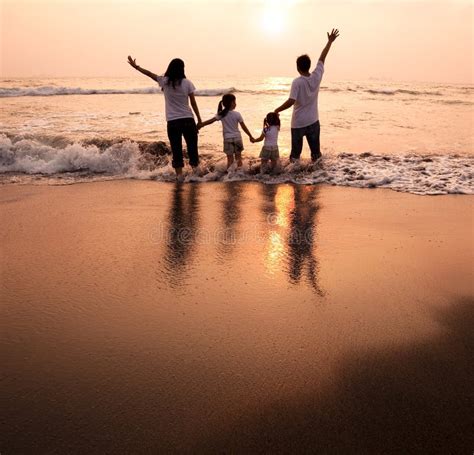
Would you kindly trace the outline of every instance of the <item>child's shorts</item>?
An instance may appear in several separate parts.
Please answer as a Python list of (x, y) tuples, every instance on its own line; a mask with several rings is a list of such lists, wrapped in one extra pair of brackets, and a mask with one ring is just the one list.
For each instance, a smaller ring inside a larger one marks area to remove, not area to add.
[(224, 142), (224, 151), (226, 155), (232, 155), (236, 153), (241, 153), (244, 149), (242, 139), (238, 138), (234, 138), (236, 139), (226, 139)]
[(279, 159), (279, 150), (278, 146), (263, 146), (261, 150), (260, 157), (262, 159), (266, 159), (275, 160)]

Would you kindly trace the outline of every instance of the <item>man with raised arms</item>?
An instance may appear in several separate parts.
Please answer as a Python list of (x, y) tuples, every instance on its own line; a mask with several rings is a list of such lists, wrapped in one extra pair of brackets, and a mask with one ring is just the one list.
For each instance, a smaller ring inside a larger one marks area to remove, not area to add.
[(278, 113), (293, 106), (293, 111), (291, 123), (291, 152), (290, 157), (291, 161), (295, 161), (299, 159), (302, 151), (303, 139), (305, 136), (310, 147), (312, 162), (321, 157), (320, 146), (320, 127), (318, 109), (318, 95), (320, 85), (324, 71), (324, 62), (332, 44), (339, 35), (338, 29), (333, 29), (331, 33), (327, 33), (328, 41), (322, 52), (316, 67), (312, 73), (309, 72), (311, 65), (311, 61), (309, 55), (303, 55), (297, 58), (297, 69), (300, 76), (293, 80), (288, 100), (274, 111)]

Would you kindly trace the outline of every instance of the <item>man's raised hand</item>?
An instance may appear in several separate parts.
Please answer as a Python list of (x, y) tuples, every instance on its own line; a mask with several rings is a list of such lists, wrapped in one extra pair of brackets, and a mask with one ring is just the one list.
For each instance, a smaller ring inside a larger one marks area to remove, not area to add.
[(329, 43), (330, 42), (334, 42), (339, 35), (339, 30), (337, 29), (332, 29), (332, 32), (330, 33), (328, 32), (327, 34)]
[(132, 67), (136, 69), (138, 65), (136, 63), (136, 59), (134, 59), (130, 56), (128, 56), (128, 62)]

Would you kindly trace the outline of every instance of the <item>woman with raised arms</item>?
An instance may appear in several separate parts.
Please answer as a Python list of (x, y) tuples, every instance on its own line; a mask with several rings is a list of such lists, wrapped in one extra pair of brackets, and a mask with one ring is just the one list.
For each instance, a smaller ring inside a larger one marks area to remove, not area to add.
[[(165, 108), (167, 124), (167, 131), (173, 156), (172, 165), (178, 177), (181, 175), (184, 166), (182, 142), (183, 136), (186, 143), (189, 160), (189, 164), (195, 169), (199, 163), (198, 146), (198, 132), (192, 109), (196, 115), (199, 124), (201, 122), (201, 118), (194, 94), (195, 88), (192, 82), (186, 78), (184, 69), (185, 67), (183, 60), (176, 58), (171, 61), (164, 75), (160, 76), (139, 66), (134, 58), (128, 55), (128, 62), (133, 68), (157, 82), (161, 88), (163, 92), (165, 100)], [(189, 101), (192, 108), (190, 108)]]

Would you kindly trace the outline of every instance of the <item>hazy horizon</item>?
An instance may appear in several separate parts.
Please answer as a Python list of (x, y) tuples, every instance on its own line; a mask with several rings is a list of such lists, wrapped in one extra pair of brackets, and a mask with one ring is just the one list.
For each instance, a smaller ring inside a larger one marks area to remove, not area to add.
[[(453, 82), (438, 80), (416, 80), (385, 78), (378, 78), (372, 77), (365, 79), (346, 79), (336, 80), (328, 75), (325, 80), (332, 83), (351, 83), (378, 82), (412, 84), (443, 84), (457, 86), (469, 86), (474, 85), (474, 81), (458, 82)], [(48, 79), (111, 79), (123, 80), (132, 79), (147, 81), (147, 79), (144, 79), (137, 73), (127, 76), (97, 75), (56, 75), (40, 74), (29, 76), (17, 76), (19, 75), (0, 76), (0, 80), (9, 80)], [(297, 74), (289, 75), (255, 75), (246, 77), (241, 75), (230, 74), (218, 76), (214, 79), (227, 79), (235, 81), (239, 78), (244, 81), (247, 77), (250, 80), (256, 79), (275, 78), (287, 78), (291, 79), (297, 76)], [(205, 76), (197, 74), (190, 74), (186, 73), (187, 78), (197, 80), (208, 78), (212, 80), (211, 76)], [(152, 80), (148, 79), (149, 84), (153, 84)]]
[(135, 57), (140, 65), (157, 73), (163, 73), (170, 59), (177, 56), (185, 59), (188, 78), (294, 77), (296, 73), (294, 66), (296, 56), (307, 52), (315, 63), (326, 42), (326, 32), (335, 26), (341, 30), (341, 37), (335, 42), (326, 62), (327, 70), (325, 78), (330, 81), (368, 80), (473, 84), (473, 33), (472, 26), (473, 6), (469, 0), (448, 0), (444, 2), (392, 0), (378, 1), (350, 0), (340, 2), (297, 0), (216, 1), (212, 0), (163, 1), (144, 0), (140, 2), (105, 0), (93, 5), (89, 0), (16, 0), (4, 0), (0, 6), (2, 45), (1, 78), (122, 77), (139, 77), (126, 63), (127, 54)]

